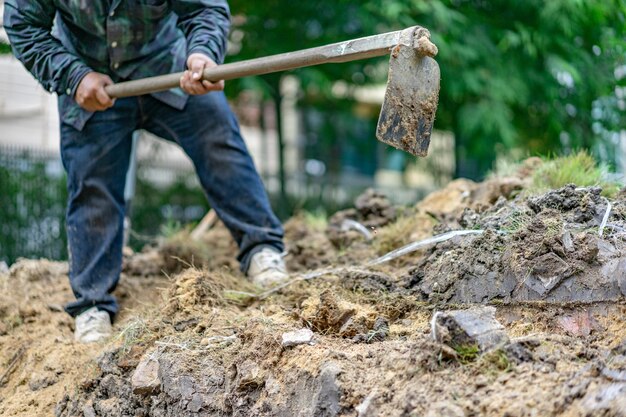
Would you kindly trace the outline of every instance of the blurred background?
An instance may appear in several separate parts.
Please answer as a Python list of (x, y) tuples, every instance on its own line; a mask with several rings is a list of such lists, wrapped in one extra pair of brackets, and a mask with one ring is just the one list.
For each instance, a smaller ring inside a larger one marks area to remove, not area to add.
[[(626, 167), (626, 3), (622, 0), (507, 0), (342, 0), (305, 2), (230, 0), (234, 23), (230, 36), (228, 62), (291, 51), (419, 25), (428, 28), (439, 51), (437, 58), (442, 73), (440, 102), (429, 156), (421, 160), (377, 142), (374, 133), (387, 78), (387, 58), (321, 66), (228, 82), (226, 91), (239, 118), (249, 147), (270, 194), (275, 211), (283, 219), (301, 210), (330, 213), (351, 204), (353, 197), (369, 186), (382, 191), (398, 204), (409, 204), (458, 176), (479, 180), (500, 166), (534, 155), (560, 155), (586, 149), (618, 177)], [(0, 260), (10, 264), (18, 257), (66, 258), (65, 216), (65, 176), (60, 160), (56, 97), (46, 93), (12, 56), (6, 35), (0, 27)], [(209, 209), (188, 159), (177, 147), (140, 131), (136, 136), (136, 160), (127, 185), (131, 223), (130, 244), (137, 249), (171, 229), (199, 221)]]

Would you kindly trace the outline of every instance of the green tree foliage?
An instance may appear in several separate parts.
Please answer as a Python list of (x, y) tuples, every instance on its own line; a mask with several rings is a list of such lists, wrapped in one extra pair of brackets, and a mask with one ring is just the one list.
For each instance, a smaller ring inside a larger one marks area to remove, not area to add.
[(12, 52), (11, 49), (10, 45), (7, 44), (0, 41), (0, 55), (3, 54), (9, 54)]
[[(442, 86), (436, 128), (453, 130), (457, 139), (457, 158), (460, 174), (479, 177), (490, 168), (498, 146), (502, 149), (520, 147), (532, 153), (556, 153), (565, 148), (591, 148), (601, 133), (624, 124), (624, 111), (614, 93), (617, 84), (626, 84), (626, 74), (619, 79), (617, 69), (626, 64), (626, 3), (621, 0), (524, 0), (374, 0), (356, 1), (344, 0), (303, 2), (231, 0), (233, 14), (243, 16), (236, 25), (237, 42), (242, 48), (233, 56), (236, 60), (288, 51), (406, 27), (417, 24), (427, 27), (439, 49), (438, 61), (442, 71)], [(385, 72), (380, 70), (382, 60), (338, 65), (328, 65), (296, 71), (308, 96), (329, 95), (332, 80), (343, 79), (357, 84), (383, 81)], [(268, 93), (276, 85), (279, 75), (268, 81), (248, 80), (240, 87), (252, 87)]]
[[(230, 4), (234, 16), (234, 32), (236, 50), (230, 59), (235, 60), (247, 59), (293, 51), (340, 41), (376, 33), (374, 18), (363, 7), (363, 2), (339, 0), (333, 2), (326, 0), (311, 2), (286, 2), (282, 0), (272, 0), (261, 2), (246, 0), (231, 0)], [(332, 81), (340, 78), (363, 84), (367, 80), (363, 75), (364, 62), (355, 62), (338, 65), (325, 65), (295, 70), (305, 88), (312, 95), (329, 93)], [(280, 78), (282, 74), (263, 76), (259, 84), (259, 79), (246, 79), (240, 87), (263, 88), (262, 84), (271, 89), (274, 78)], [(271, 96), (272, 90), (265, 90)]]

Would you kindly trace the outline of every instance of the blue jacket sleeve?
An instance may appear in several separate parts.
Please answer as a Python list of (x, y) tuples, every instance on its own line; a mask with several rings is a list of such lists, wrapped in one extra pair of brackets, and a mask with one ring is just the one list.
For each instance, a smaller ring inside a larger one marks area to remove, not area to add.
[(56, 11), (52, 1), (46, 0), (6, 0), (4, 8), (4, 27), (9, 37), (14, 54), (43, 86), (48, 91), (73, 97), (78, 84), (85, 75), (92, 70), (78, 57), (67, 50), (57, 39), (52, 36), (51, 31)]
[(203, 53), (213, 59), (216, 63), (221, 64), (226, 54), (227, 38), (230, 27), (230, 11), (226, 0), (173, 0), (172, 5), (174, 12), (179, 16), (178, 24), (186, 36), (187, 42), (187, 55), (196, 52)]

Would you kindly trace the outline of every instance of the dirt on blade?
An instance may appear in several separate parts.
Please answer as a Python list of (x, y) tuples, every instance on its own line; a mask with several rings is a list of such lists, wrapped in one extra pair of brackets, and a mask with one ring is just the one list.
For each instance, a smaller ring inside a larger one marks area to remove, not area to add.
[[(115, 324), (117, 336), (103, 345), (85, 346), (72, 342), (72, 322), (60, 306), (71, 298), (65, 263), (20, 260), (0, 280), (0, 414), (8, 416), (445, 416), (626, 415), (626, 190), (609, 200), (602, 196), (598, 188), (569, 185), (535, 195), (527, 192), (532, 172), (542, 162), (532, 159), (511, 177), (491, 179), (480, 184), (460, 179), (411, 207), (395, 207), (378, 192), (368, 191), (355, 202), (355, 208), (332, 215), (327, 225), (303, 213), (286, 222), (287, 262), (294, 280), (282, 289), (264, 295), (241, 275), (232, 261), (236, 249), (222, 225), (215, 226), (197, 243), (181, 237), (134, 254), (126, 253), (123, 281), (118, 291), (123, 311)], [(475, 231), (424, 247), (374, 267), (368, 261), (406, 244), (457, 230)], [(482, 343), (490, 332), (497, 332), (497, 343), (486, 349)], [(489, 320), (463, 322), (472, 310)]]

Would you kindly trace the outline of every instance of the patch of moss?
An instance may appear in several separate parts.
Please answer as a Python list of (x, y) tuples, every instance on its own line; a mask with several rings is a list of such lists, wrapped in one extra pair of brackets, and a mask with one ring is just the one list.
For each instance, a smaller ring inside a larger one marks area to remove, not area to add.
[(455, 350), (458, 356), (458, 360), (460, 363), (465, 365), (474, 362), (478, 358), (480, 354), (480, 350), (476, 344), (471, 344), (467, 345), (458, 345), (454, 346), (454, 350)]
[(481, 356), (480, 363), (483, 367), (491, 372), (509, 372), (513, 367), (506, 353), (501, 349), (498, 349), (488, 352)]

